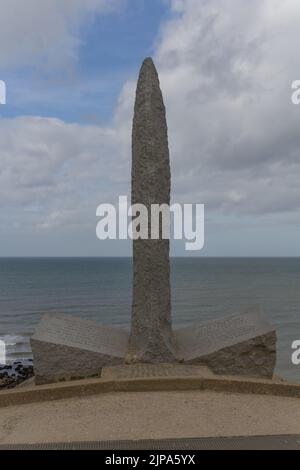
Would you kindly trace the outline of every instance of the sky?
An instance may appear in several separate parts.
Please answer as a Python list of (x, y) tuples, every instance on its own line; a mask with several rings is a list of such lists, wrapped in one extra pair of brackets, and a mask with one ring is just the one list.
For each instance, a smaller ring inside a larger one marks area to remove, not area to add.
[(172, 255), (177, 256), (300, 256), (299, 230), (300, 226), (300, 106), (292, 105), (292, 81), (300, 79), (300, 58), (297, 48), (300, 32), (300, 4), (297, 0), (174, 0), (6, 0), (0, 0), (0, 79), (5, 81), (7, 89), (6, 105), (0, 105), (0, 256), (131, 256), (131, 242), (101, 241), (96, 238), (96, 209), (100, 203), (116, 203), (120, 195), (130, 195), (131, 149), (131, 130), (136, 83), (140, 66), (145, 57), (152, 56), (158, 69), (167, 112), (172, 175), (172, 202), (205, 204), (205, 246), (201, 252), (186, 253), (183, 242), (172, 242)]

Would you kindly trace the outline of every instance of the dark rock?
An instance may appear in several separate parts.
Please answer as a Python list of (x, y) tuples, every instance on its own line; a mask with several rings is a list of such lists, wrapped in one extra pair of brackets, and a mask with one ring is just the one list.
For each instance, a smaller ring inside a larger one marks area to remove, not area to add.
[(0, 389), (10, 389), (15, 387), (24, 381), (32, 377), (34, 374), (33, 366), (31, 365), (24, 364), (20, 361), (15, 361), (12, 365), (8, 365), (2, 366), (2, 371), (0, 374)]

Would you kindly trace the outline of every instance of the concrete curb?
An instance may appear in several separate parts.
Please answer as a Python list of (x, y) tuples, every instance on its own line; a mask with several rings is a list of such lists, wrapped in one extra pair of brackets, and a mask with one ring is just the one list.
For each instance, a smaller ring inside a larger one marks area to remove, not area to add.
[(300, 385), (268, 380), (254, 379), (248, 379), (237, 377), (218, 376), (212, 377), (179, 377), (136, 378), (112, 380), (102, 379), (94, 379), (39, 386), (30, 386), (12, 390), (0, 392), (0, 407), (4, 407), (48, 401), (67, 399), (75, 397), (85, 397), (102, 393), (119, 392), (182, 391), (209, 390), (215, 392), (221, 392), (251, 394), (300, 398)]
[(153, 440), (141, 440), (137, 441), (131, 440), (106, 441), (90, 442), (63, 442), (35, 444), (14, 444), (0, 445), (0, 450), (19, 450), (32, 451), (36, 450), (40, 451), (51, 450), (101, 450), (122, 451), (137, 450), (164, 451), (209, 450), (299, 450), (300, 446), (300, 435), (271, 435), (269, 436), (249, 436), (229, 437), (207, 438), (184, 438)]

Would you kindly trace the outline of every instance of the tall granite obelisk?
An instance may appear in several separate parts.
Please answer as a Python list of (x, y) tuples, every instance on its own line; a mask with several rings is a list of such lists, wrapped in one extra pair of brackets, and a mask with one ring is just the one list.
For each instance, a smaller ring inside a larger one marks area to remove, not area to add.
[[(150, 238), (151, 220), (149, 216), (149, 240), (138, 239), (133, 241), (133, 263), (134, 267), (132, 317), (131, 332), (127, 362), (148, 362), (155, 363), (175, 361), (175, 343), (172, 329), (171, 314), (170, 271), (169, 253), (170, 247), (169, 240), (162, 239), (160, 226), (160, 237), (157, 241)], [(151, 58), (147, 58), (142, 65), (137, 86), (133, 125), (132, 142), (132, 204), (143, 204), (151, 215), (151, 204), (170, 204), (170, 197), (171, 181), (166, 113), (157, 72), (154, 64)]]

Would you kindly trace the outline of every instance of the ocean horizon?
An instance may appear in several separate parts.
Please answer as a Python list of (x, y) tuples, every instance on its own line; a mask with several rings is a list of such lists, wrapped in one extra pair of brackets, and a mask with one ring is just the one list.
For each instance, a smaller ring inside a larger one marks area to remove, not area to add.
[[(101, 324), (130, 329), (132, 282), (132, 257), (1, 257), (0, 262), (0, 339), (5, 341), (7, 345), (8, 360), (26, 359), (31, 357), (29, 339), (43, 314), (48, 313), (62, 313), (96, 321)], [(298, 308), (300, 301), (300, 258), (284, 257), (280, 258), (262, 257), (245, 258), (241, 257), (172, 257), (171, 262), (172, 314), (174, 328), (212, 320), (237, 313), (242, 307), (256, 304), (262, 307), (266, 316), (276, 329), (278, 334), (278, 352), (276, 373), (290, 380), (300, 381), (300, 368), (291, 363), (292, 342), (300, 339), (300, 322)]]

